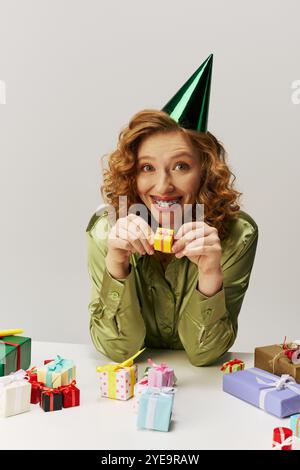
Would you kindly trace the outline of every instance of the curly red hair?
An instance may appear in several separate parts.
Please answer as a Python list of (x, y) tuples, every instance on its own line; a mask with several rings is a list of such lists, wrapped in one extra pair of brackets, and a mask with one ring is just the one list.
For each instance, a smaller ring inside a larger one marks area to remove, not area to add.
[(205, 206), (204, 221), (218, 230), (219, 239), (224, 239), (228, 234), (230, 220), (237, 218), (240, 207), (237, 202), (242, 193), (233, 188), (233, 184), (236, 179), (226, 163), (227, 155), (222, 143), (210, 132), (205, 133), (194, 130), (183, 128), (166, 113), (160, 110), (146, 109), (135, 114), (119, 134), (118, 146), (109, 156), (109, 168), (103, 171), (103, 184), (100, 189), (104, 201), (112, 205), (116, 211), (117, 219), (119, 215), (119, 196), (127, 196), (128, 207), (135, 203), (141, 202), (136, 188), (137, 154), (139, 145), (144, 138), (159, 132), (172, 132), (177, 131), (183, 133), (199, 156), (202, 166), (202, 177), (197, 202)]

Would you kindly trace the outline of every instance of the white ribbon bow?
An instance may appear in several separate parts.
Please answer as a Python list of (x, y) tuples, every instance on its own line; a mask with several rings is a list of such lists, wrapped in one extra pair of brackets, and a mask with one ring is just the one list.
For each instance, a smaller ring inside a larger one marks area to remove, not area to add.
[(148, 393), (151, 393), (152, 396), (167, 396), (171, 394), (175, 394), (176, 390), (176, 389), (172, 387), (162, 386), (160, 387), (149, 387), (147, 390)]
[(256, 377), (257, 384), (258, 383), (266, 386), (267, 387), (260, 390), (259, 401), (259, 407), (265, 410), (265, 399), (267, 394), (271, 392), (275, 389), (278, 391), (282, 390), (286, 388), (290, 390), (299, 395), (300, 395), (300, 388), (293, 386), (296, 384), (295, 379), (287, 374), (283, 374), (280, 378), (275, 378), (259, 370), (247, 369), (247, 371), (252, 373), (257, 376), (262, 376), (273, 382), (266, 382), (258, 377)]
[(11, 372), (10, 374), (6, 376), (0, 377), (0, 388), (3, 388), (12, 383), (22, 381), (28, 379), (26, 376), (27, 374), (25, 370), (21, 369), (19, 369), (19, 370), (15, 372)]
[[(281, 390), (287, 388), (291, 388), (287, 386), (289, 385), (289, 382), (296, 383), (294, 378), (290, 376), (287, 374), (282, 374), (280, 378), (279, 379), (275, 379), (274, 383), (265, 382), (259, 378), (256, 378), (257, 382), (261, 384), (267, 385), (273, 388), (276, 388), (276, 390)], [(273, 380), (272, 378), (269, 379)]]

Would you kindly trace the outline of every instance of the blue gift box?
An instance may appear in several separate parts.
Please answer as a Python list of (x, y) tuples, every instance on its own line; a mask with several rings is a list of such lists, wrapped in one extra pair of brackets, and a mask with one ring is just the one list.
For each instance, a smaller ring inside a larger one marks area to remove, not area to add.
[(300, 387), (291, 376), (284, 374), (280, 377), (255, 367), (228, 374), (223, 375), (223, 389), (224, 391), (260, 408), (280, 418), (295, 414), (300, 411)]
[(146, 428), (161, 431), (169, 431), (169, 427), (173, 408), (174, 398), (174, 389), (170, 387), (163, 387), (161, 388), (149, 388), (139, 397), (139, 403), (137, 423), (137, 427), (140, 429)]

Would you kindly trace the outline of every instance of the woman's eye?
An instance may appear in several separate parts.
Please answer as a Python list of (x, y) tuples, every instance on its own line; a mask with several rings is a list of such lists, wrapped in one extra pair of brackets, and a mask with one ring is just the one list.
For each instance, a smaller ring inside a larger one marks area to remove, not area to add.
[[(154, 167), (150, 164), (146, 164), (142, 166), (141, 165), (140, 169), (145, 172), (148, 172), (149, 171)], [(180, 162), (176, 164), (176, 168), (179, 164), (179, 166), (183, 167), (183, 169), (188, 169), (189, 167), (189, 165), (183, 162)], [(149, 169), (150, 167), (150, 170), (147, 170)]]
[(179, 163), (175, 166), (177, 167), (179, 165), (183, 166), (184, 168), (185, 169), (189, 167), (190, 166), (185, 163)]
[(145, 171), (146, 166), (147, 167), (151, 167), (151, 165), (147, 164), (145, 166), (144, 164), (141, 168), (141, 170)]

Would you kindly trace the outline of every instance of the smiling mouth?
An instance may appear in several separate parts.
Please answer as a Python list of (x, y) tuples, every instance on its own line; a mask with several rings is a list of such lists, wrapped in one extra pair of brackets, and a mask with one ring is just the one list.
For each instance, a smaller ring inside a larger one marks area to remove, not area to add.
[(155, 196), (150, 196), (153, 203), (161, 207), (169, 207), (175, 204), (177, 204), (181, 202), (182, 198), (182, 196), (178, 196), (177, 198), (174, 198), (166, 200), (154, 197)]

